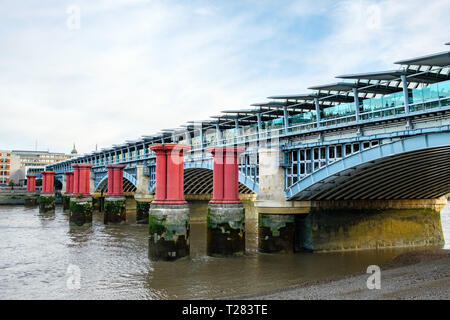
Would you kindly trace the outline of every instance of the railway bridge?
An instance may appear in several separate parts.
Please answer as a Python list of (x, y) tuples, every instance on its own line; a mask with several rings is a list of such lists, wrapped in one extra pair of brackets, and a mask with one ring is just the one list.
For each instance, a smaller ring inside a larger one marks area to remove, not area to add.
[[(138, 220), (149, 221), (150, 234), (149, 253), (154, 257), (173, 259), (189, 254), (189, 210), (185, 202), (189, 197), (211, 199), (208, 211), (208, 252), (212, 254), (233, 254), (245, 252), (244, 211), (240, 199), (253, 199), (259, 221), (259, 249), (264, 252), (307, 250), (334, 250), (439, 244), (443, 243), (439, 212), (446, 203), (446, 195), (450, 190), (450, 51), (395, 62), (399, 68), (392, 70), (340, 75), (334, 83), (312, 86), (307, 93), (270, 96), (266, 102), (252, 104), (248, 109), (227, 110), (204, 121), (190, 121), (178, 128), (170, 129), (47, 166), (45, 176), (54, 175), (71, 197), (70, 202), (86, 205), (86, 198), (104, 196), (109, 209), (104, 222), (119, 222), (125, 219), (121, 202), (124, 196), (133, 196), (137, 202)], [(70, 203), (70, 211), (76, 207)]]

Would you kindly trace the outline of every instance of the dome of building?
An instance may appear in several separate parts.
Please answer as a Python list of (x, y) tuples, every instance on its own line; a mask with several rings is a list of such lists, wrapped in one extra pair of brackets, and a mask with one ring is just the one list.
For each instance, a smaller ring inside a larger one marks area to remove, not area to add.
[(78, 153), (75, 147), (75, 143), (74, 142), (73, 149), (71, 152), (72, 156), (73, 155), (79, 154)]

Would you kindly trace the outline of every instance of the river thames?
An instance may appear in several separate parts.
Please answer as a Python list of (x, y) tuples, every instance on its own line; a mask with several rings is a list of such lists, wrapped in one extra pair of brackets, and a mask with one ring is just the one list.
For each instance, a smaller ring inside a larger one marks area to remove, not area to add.
[[(68, 215), (58, 205), (54, 215), (39, 215), (38, 209), (27, 209), (22, 206), (0, 206), (0, 299), (206, 299), (240, 295), (282, 288), (317, 280), (365, 271), (369, 265), (381, 265), (391, 260), (397, 255), (417, 248), (382, 249), (331, 253), (262, 254), (257, 252), (257, 220), (246, 220), (246, 255), (242, 257), (226, 258), (214, 258), (206, 256), (206, 228), (205, 221), (207, 202), (197, 202), (191, 205), (191, 257), (172, 262), (150, 261), (147, 256), (148, 246), (148, 225), (136, 225), (131, 217), (129, 223), (121, 225), (103, 225), (102, 213), (94, 213), (92, 227), (69, 227)], [(450, 250), (450, 204), (441, 213), (446, 248)], [(74, 268), (80, 271), (80, 287), (70, 286)]]

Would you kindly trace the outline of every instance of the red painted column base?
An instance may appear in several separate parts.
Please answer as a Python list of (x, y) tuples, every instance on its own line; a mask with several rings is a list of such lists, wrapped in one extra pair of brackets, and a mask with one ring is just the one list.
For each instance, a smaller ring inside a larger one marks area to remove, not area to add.
[(125, 164), (118, 164), (114, 165), (106, 165), (105, 167), (108, 171), (108, 187), (107, 196), (123, 196), (123, 171), (126, 166)]
[(184, 198), (184, 153), (191, 148), (191, 146), (174, 144), (158, 144), (150, 147), (150, 149), (156, 153), (156, 188), (155, 199), (152, 203), (152, 205), (184, 205), (188, 203)]
[(205, 149), (214, 156), (213, 193), (213, 199), (208, 203), (215, 204), (238, 204), (242, 203), (239, 197), (239, 183), (238, 179), (239, 171), (238, 164), (239, 154), (245, 152), (245, 148), (233, 147), (213, 147)]
[(43, 171), (41, 172), (42, 176), (42, 189), (41, 193), (44, 194), (50, 194), (54, 193), (54, 178), (55, 172), (53, 171)]
[(27, 175), (27, 192), (33, 193), (36, 192), (36, 175)]

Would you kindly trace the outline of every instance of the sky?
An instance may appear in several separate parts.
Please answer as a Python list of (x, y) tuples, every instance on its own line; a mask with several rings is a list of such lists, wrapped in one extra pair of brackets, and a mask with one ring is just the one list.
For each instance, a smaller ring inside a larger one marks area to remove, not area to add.
[(75, 143), (79, 154), (99, 149), (156, 133), (165, 128), (176, 128), (191, 120), (206, 120), (224, 110), (248, 108), (251, 103), (267, 101), (266, 97), (273, 95), (307, 93), (310, 86), (336, 82), (336, 75), (360, 72), (397, 69), (394, 61), (449, 50), (444, 44), (450, 40), (450, 0), (373, 1), (369, 0), (330, 1), (326, 0), (270, 1), (263, 0), (219, 1), (97, 0), (64, 1), (0, 0), (0, 149), (46, 150), (69, 153)]

